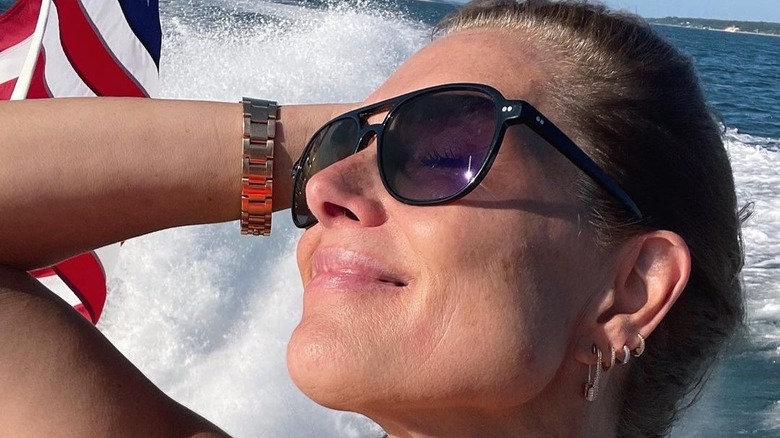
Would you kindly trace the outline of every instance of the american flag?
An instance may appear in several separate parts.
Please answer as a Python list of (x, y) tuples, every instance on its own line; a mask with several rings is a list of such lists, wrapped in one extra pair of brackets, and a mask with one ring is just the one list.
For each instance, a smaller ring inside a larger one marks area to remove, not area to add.
[[(157, 95), (159, 80), (158, 70), (161, 46), (161, 35), (158, 0), (18, 0), (0, 16), (0, 99), (100, 96), (148, 97)], [(80, 255), (47, 268), (32, 272), (43, 284), (67, 299), (67, 292), (72, 292), (80, 302), (71, 301), (75, 308), (91, 321), (97, 323), (103, 308), (106, 296), (106, 273), (113, 267), (118, 255), (119, 243)]]

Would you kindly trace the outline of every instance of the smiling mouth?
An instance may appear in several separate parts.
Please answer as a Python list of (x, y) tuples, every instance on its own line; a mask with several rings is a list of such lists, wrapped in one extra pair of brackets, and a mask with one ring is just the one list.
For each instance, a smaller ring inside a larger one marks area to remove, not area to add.
[(315, 274), (310, 281), (307, 287), (313, 286), (344, 290), (347, 289), (372, 289), (393, 287), (391, 288), (406, 287), (405, 283), (393, 280), (387, 280), (359, 274), (343, 272), (324, 272)]
[(395, 272), (377, 259), (355, 251), (327, 248), (317, 250), (314, 255), (311, 283), (315, 285), (327, 287), (350, 288), (404, 287), (410, 283), (400, 274)]
[(399, 287), (403, 287), (407, 285), (407, 283), (401, 280), (396, 276), (388, 273), (383, 270), (377, 269), (373, 264), (368, 266), (355, 266), (344, 269), (339, 269), (325, 274), (330, 274), (338, 276), (353, 277), (357, 280), (362, 280), (366, 281), (383, 283)]
[(373, 282), (377, 282), (386, 284), (398, 287), (403, 287), (407, 285), (406, 283), (398, 280), (379, 277), (367, 276), (361, 273), (357, 272), (340, 272), (338, 273), (331, 273), (337, 276), (351, 277), (355, 277), (355, 280), (362, 281)]

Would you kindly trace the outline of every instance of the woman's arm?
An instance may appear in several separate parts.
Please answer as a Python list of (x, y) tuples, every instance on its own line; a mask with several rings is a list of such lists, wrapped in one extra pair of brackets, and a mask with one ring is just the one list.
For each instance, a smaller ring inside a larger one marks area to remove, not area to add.
[(125, 358), (88, 322), (26, 273), (0, 267), (0, 389), (0, 435), (19, 438), (30, 437), (222, 437), (228, 436), (217, 427), (165, 395)]
[[(93, 326), (22, 270), (49, 264), (81, 251), (167, 227), (189, 224), (224, 221), (238, 218), (240, 207), (242, 108), (240, 104), (110, 98), (0, 102), (0, 430), (4, 436), (217, 437), (225, 434), (201, 417), (167, 397), (109, 343)], [(290, 207), (290, 168), (309, 135), (343, 106), (319, 106), (287, 106), (280, 109), (274, 164), (274, 209)]]
[[(24, 270), (47, 265), (82, 251), (168, 227), (233, 220), (240, 217), (242, 110), (241, 104), (122, 98), (86, 98), (0, 102), (0, 265)], [(343, 107), (338, 105), (283, 106), (279, 114), (274, 165), (274, 210), (289, 208), (291, 190), (290, 169), (309, 135)]]

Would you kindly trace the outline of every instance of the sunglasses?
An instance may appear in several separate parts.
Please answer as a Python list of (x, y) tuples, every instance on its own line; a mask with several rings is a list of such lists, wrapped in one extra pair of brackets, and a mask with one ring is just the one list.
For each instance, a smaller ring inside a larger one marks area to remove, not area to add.
[[(534, 107), (522, 100), (507, 100), (495, 88), (480, 84), (446, 84), (416, 91), (350, 111), (328, 122), (314, 134), (292, 171), (294, 191), (292, 213), (295, 226), (303, 228), (316, 224), (317, 220), (309, 209), (306, 198), (306, 183), (318, 172), (337, 162), (366, 148), (375, 136), (377, 147), (377, 164), (384, 187), (394, 199), (409, 205), (438, 205), (456, 200), (468, 194), (483, 180), (496, 157), (507, 127), (520, 124), (525, 125), (555, 148), (620, 202), (638, 219), (642, 218), (641, 212), (626, 192), (578, 146)], [(368, 117), (384, 112), (388, 112), (381, 124), (368, 124)]]

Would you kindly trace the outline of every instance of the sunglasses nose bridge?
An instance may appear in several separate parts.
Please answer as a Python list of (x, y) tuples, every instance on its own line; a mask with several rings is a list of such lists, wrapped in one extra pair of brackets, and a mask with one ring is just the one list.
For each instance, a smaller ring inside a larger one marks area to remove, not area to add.
[(372, 142), (372, 140), (378, 141), (381, 135), (382, 128), (382, 124), (373, 124), (365, 127), (361, 132), (359, 136), (355, 151), (354, 153), (357, 153), (367, 148)]

